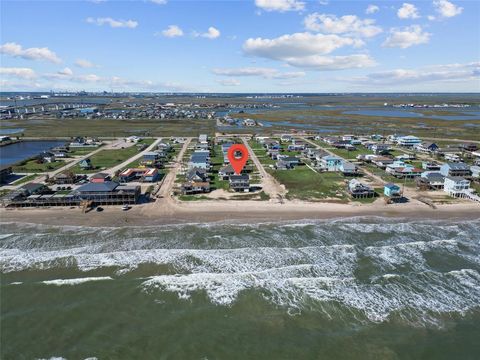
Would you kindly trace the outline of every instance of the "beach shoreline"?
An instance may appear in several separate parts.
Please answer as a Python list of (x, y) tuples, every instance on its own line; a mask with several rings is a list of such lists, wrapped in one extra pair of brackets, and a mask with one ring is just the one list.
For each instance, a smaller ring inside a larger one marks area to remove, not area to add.
[(12, 209), (0, 209), (0, 221), (4, 223), (10, 222), (49, 225), (56, 225), (102, 227), (128, 227), (183, 224), (230, 223), (254, 223), (305, 220), (322, 220), (361, 217), (375, 217), (438, 220), (457, 220), (462, 221), (480, 218), (480, 208), (478, 204), (466, 203), (442, 204), (433, 209), (426, 205), (418, 203), (396, 204), (386, 205), (381, 201), (366, 205), (319, 202), (288, 201), (282, 204), (263, 201), (206, 201), (182, 202), (164, 198), (151, 203), (133, 206), (130, 210), (124, 211), (118, 206), (106, 206), (101, 213), (94, 210), (84, 213), (78, 208), (67, 208), (63, 207), (43, 209), (34, 208)]

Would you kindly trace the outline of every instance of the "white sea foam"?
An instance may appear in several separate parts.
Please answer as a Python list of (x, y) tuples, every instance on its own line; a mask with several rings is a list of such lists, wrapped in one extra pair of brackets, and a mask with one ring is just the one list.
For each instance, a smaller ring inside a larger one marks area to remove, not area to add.
[(50, 285), (54, 285), (59, 286), (68, 285), (73, 286), (71, 285), (76, 285), (88, 282), (98, 281), (113, 280), (111, 277), (107, 276), (105, 277), (87, 277), (83, 278), (65, 279), (59, 279), (42, 281), (43, 284)]
[(397, 313), (407, 321), (434, 321), (434, 314), (455, 312), (460, 313), (479, 307), (480, 291), (480, 275), (475, 270), (467, 269), (450, 274), (429, 272), (391, 277), (389, 283), (362, 283), (351, 277), (298, 277), (298, 268), (285, 268), (278, 271), (274, 270), (261, 272), (226, 274), (211, 273), (155, 276), (143, 283), (144, 289), (148, 292), (155, 290), (173, 292), (183, 299), (189, 299), (192, 294), (203, 290), (212, 302), (221, 305), (232, 305), (243, 290), (252, 289), (263, 291), (266, 298), (276, 304), (290, 308), (302, 309), (313, 301), (320, 305), (332, 302), (361, 313), (370, 321), (378, 322), (385, 321), (393, 313)]

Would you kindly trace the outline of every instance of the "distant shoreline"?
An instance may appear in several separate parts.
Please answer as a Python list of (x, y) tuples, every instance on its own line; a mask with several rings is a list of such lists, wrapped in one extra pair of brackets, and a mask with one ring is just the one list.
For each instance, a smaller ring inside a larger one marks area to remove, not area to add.
[(256, 223), (276, 221), (313, 220), (322, 220), (361, 217), (375, 217), (435, 220), (455, 220), (459, 221), (476, 219), (480, 219), (480, 205), (473, 203), (462, 203), (443, 205), (438, 205), (438, 209), (432, 209), (425, 205), (413, 204), (402, 204), (386, 205), (380, 202), (368, 205), (360, 205), (331, 203), (287, 202), (283, 204), (257, 201), (213, 201), (179, 202), (169, 199), (161, 199), (154, 203), (133, 206), (129, 211), (122, 211), (119, 206), (105, 206), (103, 212), (92, 211), (84, 213), (78, 208), (20, 209), (0, 209), (0, 221), (4, 223), (11, 222), (53, 225), (100, 227), (124, 227), (187, 224), (234, 223)]

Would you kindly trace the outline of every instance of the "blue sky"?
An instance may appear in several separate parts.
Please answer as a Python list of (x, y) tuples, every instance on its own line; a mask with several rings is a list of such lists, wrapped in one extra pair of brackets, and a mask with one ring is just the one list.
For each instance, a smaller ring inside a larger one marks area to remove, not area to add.
[(480, 2), (447, 0), (417, 1), (345, 1), (255, 0), (233, 1), (177, 1), (173, 0), (117, 1), (112, 0), (72, 1), (1, 1), (0, 70), (2, 91), (34, 91), (63, 90), (241, 92), (392, 92), (399, 91), (480, 92)]

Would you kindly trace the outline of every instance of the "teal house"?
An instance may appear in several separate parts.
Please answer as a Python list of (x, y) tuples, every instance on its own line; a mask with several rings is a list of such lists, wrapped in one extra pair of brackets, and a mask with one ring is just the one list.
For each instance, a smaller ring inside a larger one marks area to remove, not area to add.
[(396, 197), (401, 196), (401, 190), (399, 186), (392, 183), (389, 183), (384, 186), (384, 195), (388, 197)]

